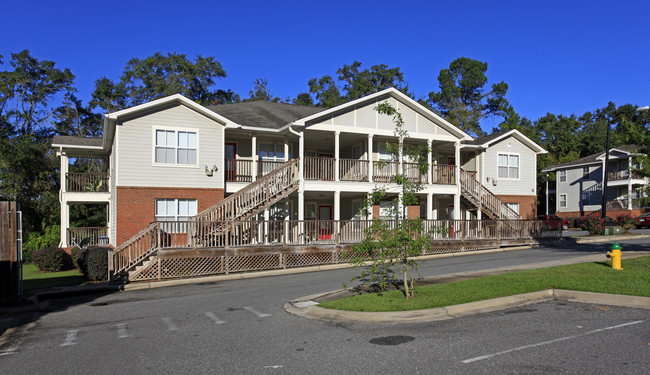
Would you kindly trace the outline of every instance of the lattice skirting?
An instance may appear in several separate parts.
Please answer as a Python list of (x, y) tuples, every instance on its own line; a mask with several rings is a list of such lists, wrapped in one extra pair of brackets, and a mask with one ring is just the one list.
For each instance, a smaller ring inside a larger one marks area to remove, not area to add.
[[(221, 256), (207, 252), (203, 254), (195, 252), (186, 256), (176, 255), (172, 257), (164, 256), (152, 257), (150, 261), (145, 263), (145, 267), (129, 275), (129, 281), (157, 280), (178, 278), (224, 274), (236, 272), (257, 271), (341, 263), (347, 263), (354, 258), (359, 256), (350, 251), (338, 251), (334, 250), (324, 251), (313, 250), (307, 252), (236, 255), (230, 256)], [(468, 252), (495, 248), (494, 244), (470, 243), (461, 244), (440, 244), (440, 247), (429, 249), (421, 255), (427, 255), (460, 252)], [(366, 254), (367, 259), (373, 258)]]

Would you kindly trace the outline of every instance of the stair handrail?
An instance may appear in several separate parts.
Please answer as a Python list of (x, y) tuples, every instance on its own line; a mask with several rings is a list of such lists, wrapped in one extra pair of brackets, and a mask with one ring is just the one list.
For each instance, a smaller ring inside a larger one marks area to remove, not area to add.
[(115, 276), (144, 260), (145, 258), (154, 253), (160, 248), (160, 228), (158, 222), (152, 222), (145, 228), (116, 248), (113, 252), (113, 267), (112, 271)]
[[(252, 209), (269, 200), (276, 194), (294, 185), (300, 181), (298, 170), (299, 162), (299, 157), (286, 162), (274, 170), (226, 198), (197, 214), (193, 219), (197, 221), (220, 221), (233, 220), (247, 213)], [(271, 182), (281, 182), (279, 186)], [(229, 210), (224, 209), (230, 206)], [(257, 203), (251, 205), (250, 202)]]
[(461, 188), (475, 200), (475, 203), (480, 203), (481, 206), (487, 208), (492, 213), (500, 219), (520, 219), (520, 216), (487, 188), (463, 169), (461, 167)]

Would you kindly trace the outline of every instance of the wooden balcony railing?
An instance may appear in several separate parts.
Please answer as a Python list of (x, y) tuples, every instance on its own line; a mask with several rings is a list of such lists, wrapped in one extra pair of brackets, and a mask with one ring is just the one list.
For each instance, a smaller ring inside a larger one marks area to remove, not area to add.
[(252, 182), (252, 160), (247, 160), (225, 159), (225, 170), (226, 181), (237, 182)]
[(71, 192), (109, 192), (109, 177), (108, 173), (66, 173), (66, 191)]
[(368, 170), (369, 160), (344, 159), (339, 159), (339, 172), (341, 181), (357, 181), (361, 182), (368, 181)]
[(382, 162), (375, 161), (373, 164), (373, 181), (380, 182), (393, 182), (393, 177), (399, 173), (399, 162), (393, 161), (380, 161)]
[(616, 171), (609, 171), (608, 174), (608, 180), (611, 181), (621, 180), (625, 180), (631, 177), (632, 178), (637, 179), (644, 178), (636, 171), (632, 171), (632, 173), (631, 174), (629, 170), (620, 170)]
[(407, 179), (411, 181), (423, 184), (427, 183), (428, 176), (426, 172), (423, 175), (420, 171), (418, 163), (408, 163), (404, 162), (403, 165), (403, 172)]
[(305, 165), (304, 178), (307, 180), (315, 180), (334, 181), (334, 164), (336, 159), (332, 158), (312, 157), (305, 157)]
[(88, 239), (86, 243), (88, 245), (108, 245), (107, 227), (76, 227), (74, 228), (67, 228), (67, 246), (80, 246), (83, 239)]
[(456, 178), (457, 168), (455, 165), (435, 164), (432, 167), (432, 184), (455, 185), (456, 183)]
[(257, 162), (257, 178), (263, 177), (281, 166), (286, 162), (284, 161), (264, 161), (262, 160)]

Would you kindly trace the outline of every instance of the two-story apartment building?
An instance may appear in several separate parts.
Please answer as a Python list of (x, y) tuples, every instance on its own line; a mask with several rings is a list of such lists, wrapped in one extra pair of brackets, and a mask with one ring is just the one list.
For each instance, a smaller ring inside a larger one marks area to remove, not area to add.
[[(605, 176), (605, 152), (603, 151), (567, 163), (550, 166), (542, 171), (556, 174), (556, 188), (552, 191), (547, 191), (547, 195), (555, 195), (555, 211), (558, 216), (565, 218), (583, 216), (593, 212), (601, 210), (603, 183)], [(620, 214), (630, 214), (636, 217), (643, 212), (642, 199), (649, 181), (634, 171), (638, 166), (635, 156), (639, 155), (639, 147), (634, 145), (626, 145), (610, 149), (609, 166), (607, 173), (607, 216), (614, 217)]]
[[(117, 247), (154, 221), (174, 221), (206, 217), (208, 208), (212, 207), (211, 219), (225, 220), (257, 217), (269, 220), (317, 220), (321, 222), (359, 219), (362, 201), (379, 184), (394, 196), (400, 191), (390, 178), (399, 171), (423, 185), (418, 194), (421, 206), (410, 214), (429, 219), (535, 218), (536, 214), (536, 157), (546, 151), (516, 130), (475, 139), (399, 91), (391, 88), (329, 109), (280, 103), (255, 102), (202, 106), (180, 95), (175, 95), (105, 115), (103, 138), (54, 137), (52, 144), (61, 160), (61, 236), (64, 247), (80, 237), (96, 236)], [(386, 148), (386, 142), (396, 142), (392, 118), (375, 111), (377, 104), (386, 101), (397, 108), (403, 117), (408, 135), (404, 142), (428, 146), (429, 170), (422, 174), (413, 161), (405, 157), (393, 158)], [(107, 228), (70, 229), (69, 208), (71, 204), (100, 203), (107, 206)], [(76, 157), (102, 158), (103, 169), (97, 173), (69, 173), (69, 164)], [(388, 200), (375, 207), (374, 214), (382, 217), (392, 203)], [(241, 203), (254, 201), (265, 185), (265, 203)], [(328, 236), (326, 226), (319, 231), (319, 236)], [(216, 207), (221, 201), (227, 208)]]

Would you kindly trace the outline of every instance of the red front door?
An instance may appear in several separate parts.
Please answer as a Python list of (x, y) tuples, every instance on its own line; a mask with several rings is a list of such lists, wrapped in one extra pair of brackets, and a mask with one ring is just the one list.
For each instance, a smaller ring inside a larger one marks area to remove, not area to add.
[(327, 240), (331, 239), (333, 221), (332, 223), (332, 205), (319, 205), (318, 209), (319, 217), (319, 239), (323, 240)]
[(230, 143), (228, 141), (225, 145), (225, 161), (226, 177), (226, 181), (237, 181), (237, 167), (236, 163), (237, 147), (236, 143)]

